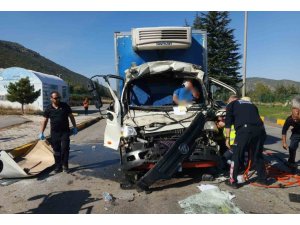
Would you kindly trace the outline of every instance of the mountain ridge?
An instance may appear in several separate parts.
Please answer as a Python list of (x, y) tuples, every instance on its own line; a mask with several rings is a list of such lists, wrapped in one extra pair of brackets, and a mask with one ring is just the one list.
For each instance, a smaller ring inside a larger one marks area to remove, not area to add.
[(267, 78), (261, 77), (250, 77), (246, 79), (246, 86), (247, 90), (252, 90), (254, 89), (256, 84), (259, 83), (261, 83), (268, 86), (271, 90), (273, 90), (277, 87), (275, 86), (282, 85), (287, 86), (294, 85), (296, 88), (300, 89), (300, 82), (287, 79), (281, 79), (279, 80)]
[(19, 67), (36, 71), (57, 76), (61, 74), (61, 78), (70, 84), (74, 86), (79, 86), (85, 88), (89, 79), (81, 74), (72, 71), (67, 68), (52, 61), (43, 56), (39, 53), (30, 49), (25, 47), (19, 43), (1, 40), (0, 41), (0, 68)]

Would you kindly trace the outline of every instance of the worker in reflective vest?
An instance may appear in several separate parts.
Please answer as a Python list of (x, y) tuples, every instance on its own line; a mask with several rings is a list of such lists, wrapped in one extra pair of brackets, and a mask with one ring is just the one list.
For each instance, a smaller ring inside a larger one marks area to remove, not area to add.
[[(223, 170), (229, 170), (229, 166), (231, 163), (233, 152), (231, 148), (229, 150), (227, 146), (226, 147), (226, 142), (225, 135), (226, 137), (225, 128), (224, 130), (225, 126), (226, 110), (224, 109), (220, 109), (222, 110), (218, 110), (216, 114), (217, 119), (216, 124), (219, 130), (219, 134), (217, 136), (216, 141), (220, 147), (220, 153), (222, 156), (222, 164), (221, 166)], [(234, 146), (234, 142), (236, 134), (235, 133), (234, 126), (231, 127), (230, 138), (230, 146)]]

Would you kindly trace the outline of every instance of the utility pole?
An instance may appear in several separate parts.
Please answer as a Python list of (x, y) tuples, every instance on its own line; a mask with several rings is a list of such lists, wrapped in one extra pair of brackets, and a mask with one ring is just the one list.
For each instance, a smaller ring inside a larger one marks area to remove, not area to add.
[(243, 79), (242, 94), (243, 98), (246, 94), (246, 70), (247, 54), (247, 37), (248, 21), (248, 13), (249, 12), (245, 11), (244, 18), (244, 46), (243, 63)]

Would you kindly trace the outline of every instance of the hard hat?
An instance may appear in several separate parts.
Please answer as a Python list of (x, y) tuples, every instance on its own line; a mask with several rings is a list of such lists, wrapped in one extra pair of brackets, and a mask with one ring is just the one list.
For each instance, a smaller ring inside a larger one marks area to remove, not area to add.
[(226, 109), (220, 109), (216, 112), (216, 116), (226, 116)]

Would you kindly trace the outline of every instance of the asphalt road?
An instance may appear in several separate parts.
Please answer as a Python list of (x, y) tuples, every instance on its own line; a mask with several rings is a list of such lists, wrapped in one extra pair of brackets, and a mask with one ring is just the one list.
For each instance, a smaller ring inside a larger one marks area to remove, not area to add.
[[(103, 120), (80, 132), (78, 135), (71, 138), (71, 147), (70, 162), (71, 174), (64, 173), (54, 174), (50, 171), (46, 171), (35, 178), (24, 179), (6, 186), (0, 187), (0, 213), (183, 213), (183, 210), (178, 206), (178, 201), (199, 192), (197, 186), (201, 181), (199, 174), (185, 174), (167, 181), (158, 182), (153, 188), (152, 194), (138, 193), (134, 190), (121, 190), (118, 183), (123, 179), (119, 166), (119, 157), (118, 152), (103, 147), (103, 134), (105, 125), (105, 121)], [(237, 190), (232, 190), (221, 182), (218, 186), (223, 190), (228, 190), (237, 196), (234, 201), (238, 207), (246, 213), (298, 213), (300, 209), (299, 202), (292, 202), (290, 198), (291, 193), (300, 196), (299, 186), (290, 188), (280, 189), (268, 189), (247, 185)], [(275, 154), (268, 160), (287, 159), (287, 152), (281, 149), (280, 138), (280, 127), (265, 126), (269, 135), (265, 147)], [(103, 199), (102, 192), (108, 192), (114, 196), (115, 200), (113, 204), (106, 205)]]
[(27, 119), (20, 116), (14, 115), (1, 115), (0, 118), (0, 129), (8, 127), (13, 126), (27, 122), (29, 122), (31, 121)]

